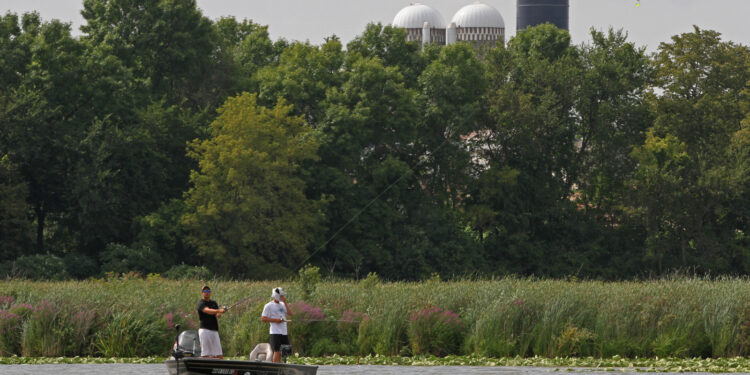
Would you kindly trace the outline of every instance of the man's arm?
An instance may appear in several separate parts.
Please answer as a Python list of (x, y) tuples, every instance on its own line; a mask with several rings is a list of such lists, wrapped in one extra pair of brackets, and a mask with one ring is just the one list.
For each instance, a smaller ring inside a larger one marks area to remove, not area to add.
[(261, 316), (261, 321), (265, 323), (282, 323), (283, 321), (283, 319), (279, 319), (271, 318), (265, 316)]
[(287, 303), (285, 296), (281, 296), (281, 302), (285, 304), (284, 305), (286, 309), (286, 315), (290, 317), (293, 315), (293, 314), (288, 304)]
[(225, 308), (215, 309), (208, 307), (204, 307), (201, 311), (206, 314), (213, 315), (223, 314), (223, 313), (227, 311)]

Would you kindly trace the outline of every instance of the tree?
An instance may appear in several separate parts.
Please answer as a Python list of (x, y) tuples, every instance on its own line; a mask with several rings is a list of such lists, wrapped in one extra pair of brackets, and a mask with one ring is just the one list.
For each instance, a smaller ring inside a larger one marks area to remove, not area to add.
[(132, 70), (135, 77), (146, 81), (151, 93), (158, 99), (165, 95), (174, 102), (179, 102), (184, 98), (192, 100), (194, 105), (199, 106), (197, 89), (209, 71), (212, 53), (214, 52), (214, 32), (211, 21), (202, 15), (194, 0), (162, 0), (141, 2), (128, 0), (84, 0), (81, 13), (87, 23), (80, 28), (85, 34), (86, 41), (95, 46), (104, 45), (111, 49), (113, 55), (122, 61), (126, 67)]
[(621, 225), (627, 217), (622, 211), (625, 196), (630, 189), (627, 182), (636, 170), (636, 162), (630, 155), (634, 147), (644, 143), (646, 129), (650, 126), (652, 119), (647, 106), (648, 89), (653, 83), (653, 70), (644, 48), (637, 48), (630, 42), (626, 41), (626, 35), (621, 31), (616, 32), (610, 29), (607, 34), (595, 30), (591, 31), (592, 45), (582, 47), (581, 54), (584, 72), (577, 97), (576, 110), (579, 120), (577, 139), (579, 143), (577, 160), (580, 170), (576, 184), (581, 195), (579, 200), (588, 212), (609, 223)]
[(341, 43), (336, 37), (329, 39), (319, 48), (306, 43), (294, 43), (284, 50), (280, 57), (278, 65), (267, 66), (258, 72), (258, 100), (261, 105), (272, 106), (281, 96), (294, 106), (294, 114), (303, 116), (306, 122), (315, 128), (323, 117), (325, 112), (323, 104), (326, 96), (326, 92), (329, 88), (339, 86), (343, 80), (341, 71), (344, 61), (344, 54)]
[(55, 234), (46, 223), (49, 216), (60, 217), (65, 211), (66, 194), (70, 187), (68, 176), (72, 174), (77, 155), (75, 144), (87, 120), (87, 114), (90, 97), (85, 94), (86, 81), (83, 77), (83, 46), (70, 35), (70, 25), (55, 21), (42, 23), (37, 13), (27, 13), (22, 17), (20, 30), (12, 27), (15, 17), (7, 16), (3, 24), (14, 30), (10, 33), (4, 33), (1, 47), (11, 49), (0, 54), (12, 57), (11, 72), (5, 78), (10, 85), (0, 89), (0, 99), (3, 109), (0, 115), (3, 124), (0, 153), (7, 156), (12, 164), (16, 165), (29, 190), (28, 200), (33, 208), (36, 227), (36, 252), (45, 252), (45, 232), (48, 236)]
[(219, 115), (212, 125), (212, 133), (209, 139), (192, 143), (190, 154), (199, 162), (199, 169), (191, 174), (192, 186), (186, 194), (187, 212), (182, 220), (188, 233), (187, 240), (198, 249), (199, 253), (208, 259), (213, 268), (223, 273), (261, 279), (281, 276), (290, 271), (308, 256), (307, 247), (317, 238), (322, 217), (322, 200), (308, 200), (304, 194), (305, 185), (299, 174), (300, 162), (317, 159), (317, 142), (310, 135), (310, 129), (301, 118), (291, 115), (293, 109), (281, 99), (273, 109), (257, 106), (257, 96), (245, 93), (227, 101), (219, 110)]
[(488, 91), (484, 120), (487, 128), (474, 139), (477, 156), (487, 164), (468, 191), (468, 208), (471, 221), (482, 226), (475, 228), (485, 248), (488, 263), (524, 274), (551, 274), (546, 264), (554, 264), (553, 275), (582, 266), (565, 260), (571, 250), (565, 245), (570, 230), (564, 227), (575, 215), (575, 206), (569, 200), (577, 176), (576, 151), (577, 122), (574, 113), (577, 89), (580, 84), (582, 66), (579, 52), (569, 44), (569, 34), (548, 24), (527, 29), (509, 41), (507, 48), (500, 46), (488, 53)]
[(222, 17), (213, 24), (215, 38), (214, 45), (214, 51), (211, 56), (210, 68), (200, 87), (191, 93), (201, 103), (205, 103), (213, 107), (219, 106), (227, 97), (234, 96), (244, 91), (253, 92), (258, 92), (257, 73), (261, 68), (278, 63), (279, 57), (287, 45), (286, 41), (280, 40), (275, 43), (271, 41), (268, 32), (268, 26), (262, 26), (246, 19), (239, 23), (234, 17)]
[(748, 217), (746, 212), (738, 212), (733, 207), (741, 203), (747, 187), (748, 173), (746, 153), (739, 151), (746, 143), (743, 128), (742, 92), (748, 88), (750, 51), (747, 47), (721, 41), (719, 33), (697, 28), (692, 32), (672, 37), (672, 43), (662, 43), (655, 60), (658, 79), (664, 90), (663, 94), (652, 98), (650, 103), (655, 120), (645, 144), (635, 150), (634, 156), (639, 163), (637, 175), (633, 182), (635, 188), (636, 206), (646, 216), (648, 233), (647, 254), (655, 254), (657, 271), (673, 267), (699, 266), (703, 271), (722, 272), (735, 268), (735, 260), (725, 252), (724, 247), (736, 238), (738, 231), (743, 232)]
[(354, 38), (347, 46), (349, 65), (361, 58), (378, 58), (384, 66), (397, 67), (403, 76), (406, 87), (415, 89), (417, 85), (417, 78), (429, 62), (424, 55), (419, 53), (421, 47), (418, 42), (407, 42), (405, 29), (387, 26), (377, 23), (369, 23), (362, 34)]
[(26, 200), (28, 193), (28, 187), (19, 175), (15, 167), (10, 162), (8, 156), (3, 156), (0, 160), (0, 245), (0, 263), (12, 260), (21, 255), (28, 253), (31, 249), (31, 237), (32, 229), (27, 217), (29, 210)]
[(417, 139), (420, 157), (424, 165), (421, 180), (443, 205), (454, 208), (460, 204), (461, 194), (465, 194), (469, 176), (475, 175), (474, 165), (478, 161), (473, 159), (466, 141), (481, 132), (481, 102), (486, 90), (484, 67), (470, 44), (460, 43), (442, 48), (438, 58), (427, 66), (418, 78), (420, 93), (417, 99), (422, 114)]

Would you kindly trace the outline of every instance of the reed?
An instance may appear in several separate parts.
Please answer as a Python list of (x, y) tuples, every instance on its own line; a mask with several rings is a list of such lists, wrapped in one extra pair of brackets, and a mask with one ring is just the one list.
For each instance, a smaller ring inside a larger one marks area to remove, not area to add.
[(383, 282), (372, 276), (362, 281), (321, 281), (312, 288), (297, 281), (252, 282), (217, 280), (168, 280), (160, 278), (123, 277), (100, 280), (57, 282), (4, 281), (0, 287), (0, 355), (53, 356), (106, 356), (125, 357), (169, 354), (177, 323), (185, 329), (197, 329), (196, 307), (203, 284), (212, 286), (214, 300), (227, 305), (250, 297), (251, 301), (229, 311), (220, 321), (220, 332), (226, 356), (245, 356), (257, 342), (267, 341), (268, 326), (260, 322), (259, 316), (273, 286), (284, 285), (296, 314), (289, 326), (293, 347), (302, 355), (357, 355), (476, 354), (489, 357), (615, 357), (702, 357), (725, 358), (750, 355), (750, 281), (743, 278), (671, 278), (662, 280), (619, 282), (544, 280), (508, 277), (503, 279), (442, 281), (436, 278), (423, 282)]

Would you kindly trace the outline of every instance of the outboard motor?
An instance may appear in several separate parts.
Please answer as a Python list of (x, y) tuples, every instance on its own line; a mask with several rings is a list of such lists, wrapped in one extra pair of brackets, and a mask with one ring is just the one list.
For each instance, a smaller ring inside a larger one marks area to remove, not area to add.
[(182, 357), (201, 357), (201, 348), (199, 339), (198, 332), (194, 330), (187, 330), (179, 334), (176, 340), (175, 345), (173, 351), (173, 356), (177, 359), (178, 355)]
[(281, 345), (280, 347), (280, 351), (282, 358), (282, 362), (285, 363), (286, 363), (286, 357), (292, 354), (292, 346), (290, 345)]

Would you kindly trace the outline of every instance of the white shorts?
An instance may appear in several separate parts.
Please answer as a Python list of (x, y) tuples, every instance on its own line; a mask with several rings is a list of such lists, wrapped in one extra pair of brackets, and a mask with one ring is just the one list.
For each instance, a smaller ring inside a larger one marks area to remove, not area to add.
[(199, 329), (198, 333), (201, 347), (201, 356), (223, 356), (218, 331), (216, 331), (205, 329)]

